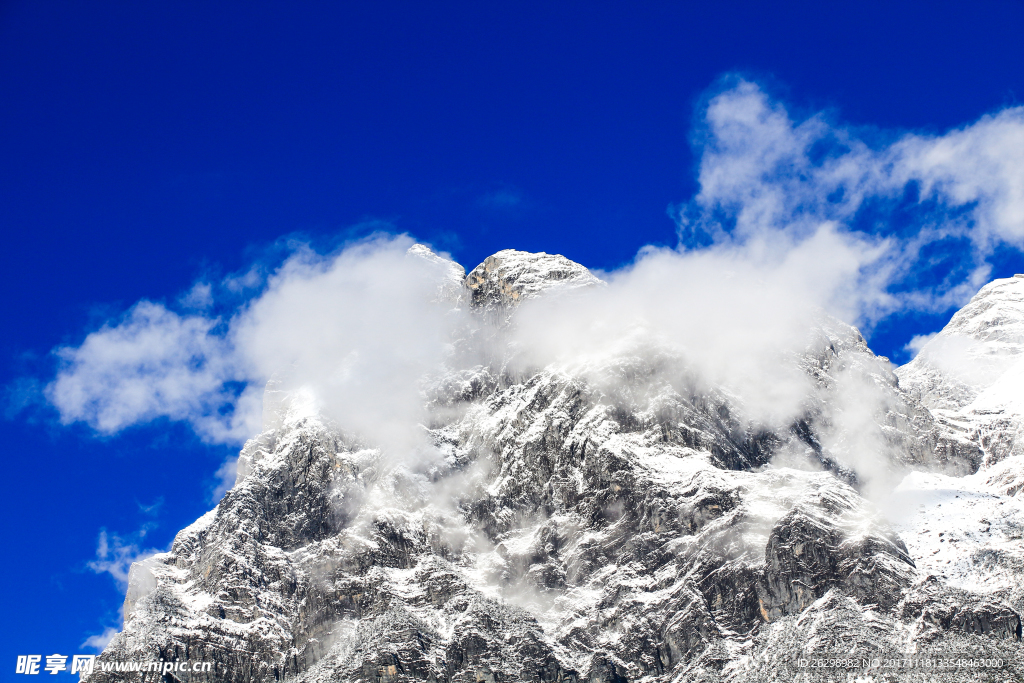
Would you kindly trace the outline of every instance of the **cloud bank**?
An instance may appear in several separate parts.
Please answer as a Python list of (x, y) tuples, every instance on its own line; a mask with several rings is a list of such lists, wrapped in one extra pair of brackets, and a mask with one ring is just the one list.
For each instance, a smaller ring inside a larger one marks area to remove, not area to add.
[(698, 371), (705, 386), (722, 387), (743, 404), (749, 417), (771, 424), (782, 423), (800, 412), (800, 406), (812, 388), (807, 374), (789, 360), (811, 344), (823, 312), (844, 305), (854, 314), (848, 295), (856, 286), (862, 264), (877, 257), (878, 248), (853, 239), (828, 224), (805, 239), (796, 242), (780, 239), (755, 251), (735, 242), (700, 250), (646, 249), (631, 267), (605, 275), (609, 286), (583, 291), (570, 298), (554, 297), (527, 302), (519, 313), (516, 342), (530, 365), (543, 366), (556, 361), (578, 371), (601, 366), (602, 360), (621, 355), (646, 355), (651, 344), (685, 358), (687, 372)]
[[(447, 351), (453, 315), (435, 299), (444, 278), (451, 276), (444, 262), (406, 254), (413, 241), (405, 236), (378, 236), (325, 256), (300, 247), (275, 269), (255, 295), (225, 319), (194, 312), (177, 312), (159, 303), (141, 301), (119, 319), (88, 335), (80, 346), (55, 350), (62, 367), (45, 392), (65, 423), (82, 421), (101, 434), (113, 434), (130, 426), (161, 418), (188, 422), (199, 435), (212, 442), (239, 443), (261, 430), (263, 386), (273, 376), (286, 388), (303, 388), (317, 410), (339, 418), (344, 424), (372, 440), (397, 446), (406, 445), (422, 411), (419, 379), (439, 366)], [(225, 280), (225, 288), (237, 291), (238, 277)], [(203, 287), (204, 299), (212, 295)]]
[[(699, 193), (678, 208), (680, 243), (677, 249), (642, 249), (628, 269), (603, 275), (611, 285), (577, 300), (572, 317), (543, 306), (524, 308), (522, 348), (534, 363), (577, 360), (609, 353), (646, 335), (678, 348), (713, 381), (742, 389), (746, 402), (780, 414), (792, 411), (807, 381), (777, 367), (779, 354), (803, 347), (813, 317), (823, 310), (854, 324), (870, 325), (896, 312), (944, 310), (967, 299), (990, 275), (987, 260), (998, 247), (1024, 247), (1024, 107), (1009, 108), (942, 135), (890, 134), (844, 127), (823, 113), (798, 120), (755, 83), (736, 81), (705, 100), (693, 140), (699, 156)], [(453, 337), (467, 322), (436, 294), (453, 275), (444, 262), (407, 255), (412, 239), (385, 234), (325, 255), (300, 246), (277, 266), (261, 264), (219, 283), (199, 282), (172, 306), (144, 300), (76, 345), (55, 350), (61, 367), (44, 392), (64, 423), (82, 422), (104, 435), (160, 418), (186, 422), (209, 442), (238, 443), (260, 430), (263, 386), (273, 376), (285, 387), (304, 389), (312, 405), (368, 439), (396, 450), (418, 449), (417, 424), (423, 420), (422, 379), (450, 360)], [(221, 295), (244, 298), (242, 304), (217, 317)]]
[[(820, 113), (798, 122), (755, 83), (740, 81), (709, 99), (694, 141), (700, 151), (699, 192), (680, 212), (681, 236), (685, 244), (741, 244), (753, 255), (802, 241), (822, 230), (841, 230), (853, 242), (876, 250), (838, 256), (860, 258), (860, 276), (854, 299), (844, 302), (857, 321), (874, 321), (901, 309), (940, 311), (964, 301), (988, 279), (990, 268), (986, 261), (999, 246), (1024, 247), (1024, 175), (1019, 164), (1024, 155), (1024, 107), (1008, 108), (944, 135), (890, 134), (844, 127)], [(927, 274), (927, 288), (918, 287), (922, 274)]]

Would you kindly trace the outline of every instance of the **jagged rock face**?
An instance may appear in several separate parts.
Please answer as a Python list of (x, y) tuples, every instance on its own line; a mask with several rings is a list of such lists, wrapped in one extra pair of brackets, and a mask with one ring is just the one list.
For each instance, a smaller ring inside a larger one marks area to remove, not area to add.
[(891, 610), (914, 580), (914, 565), (904, 544), (882, 520), (864, 520), (863, 504), (853, 490), (829, 488), (812, 500), (799, 503), (775, 525), (770, 535), (766, 549), (766, 566), (760, 607), (766, 622), (790, 614), (798, 614), (835, 587), (864, 604), (874, 604), (883, 610)]
[[(878, 465), (890, 475), (908, 467), (925, 465), (958, 471), (971, 470), (971, 451), (949, 449), (940, 444), (941, 432), (929, 410), (913, 397), (902, 391), (888, 359), (876, 356), (856, 329), (833, 319), (821, 320), (815, 339), (797, 360), (797, 364), (815, 381), (820, 390), (817, 395), (809, 397), (807, 413), (803, 419), (792, 426), (792, 432), (811, 448), (824, 466), (852, 482), (858, 478), (851, 465), (863, 454), (850, 452), (850, 444), (859, 442), (880, 454)], [(842, 427), (842, 413), (852, 411), (866, 413), (856, 426)], [(852, 384), (862, 390), (852, 392), (847, 390)], [(853, 394), (854, 399), (841, 400), (846, 394)]]
[(948, 631), (956, 631), (966, 634), (991, 635), (997, 638), (1020, 641), (1022, 624), (1020, 615), (1005, 604), (944, 585), (933, 575), (913, 589), (903, 603), (901, 616), (904, 620), (912, 621), (923, 637), (933, 639)]
[(584, 267), (560, 255), (536, 254), (510, 249), (501, 251), (487, 258), (466, 277), (465, 286), (469, 293), (472, 306), (483, 313), (506, 321), (510, 312), (523, 301), (554, 290), (566, 291), (582, 287), (600, 285), (601, 281), (593, 275)]
[[(105, 659), (185, 658), (216, 662), (214, 674), (181, 679), (192, 681), (473, 681), (794, 680), (785, 665), (798, 652), (905, 652), (908, 647), (974, 646), (1020, 641), (1020, 607), (1008, 591), (974, 592), (921, 569), (920, 533), (909, 544), (858, 489), (863, 483), (849, 460), (853, 435), (840, 419), (842, 385), (853, 380), (875, 386), (878, 403), (865, 412), (886, 471), (950, 465), (931, 412), (901, 389), (886, 360), (875, 357), (854, 328), (825, 320), (816, 338), (794, 361), (813, 381), (804, 416), (787, 425), (752, 424), (727, 392), (689, 382), (686, 361), (670, 352), (619, 355), (598, 368), (551, 365), (519, 378), (499, 364), (456, 370), (428, 385), (425, 401), (437, 411), (425, 431), (433, 456), (412, 459), (379, 450), (302, 407), (300, 399), (268, 384), (266, 431), (244, 446), (236, 485), (214, 510), (178, 534), (170, 551), (133, 566), (125, 608), (125, 627), (101, 657)], [(468, 275), (463, 292), (445, 290), (440, 296), (508, 328), (520, 303), (551, 288), (600, 286), (593, 274), (562, 257), (509, 251), (492, 256)], [(117, 680), (99, 671), (88, 680)]]

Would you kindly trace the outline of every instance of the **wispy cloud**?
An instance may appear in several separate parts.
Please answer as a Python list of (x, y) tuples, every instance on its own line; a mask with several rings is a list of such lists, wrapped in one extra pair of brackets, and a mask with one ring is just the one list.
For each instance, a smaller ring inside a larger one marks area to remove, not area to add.
[(216, 480), (216, 484), (210, 494), (210, 502), (216, 503), (233, 487), (236, 481), (238, 469), (238, 461), (237, 456), (224, 461), (215, 473)]
[(906, 351), (910, 352), (912, 357), (916, 357), (927, 344), (938, 335), (938, 331), (935, 332), (913, 336), (909, 342), (904, 347)]
[(188, 292), (178, 300), (184, 309), (207, 310), (214, 304), (213, 293), (213, 288), (211, 284), (206, 282), (196, 282)]
[(87, 563), (88, 568), (99, 574), (108, 573), (117, 583), (120, 590), (124, 590), (128, 588), (129, 572), (133, 563), (142, 561), (162, 551), (152, 548), (144, 549), (140, 546), (149, 528), (144, 526), (139, 531), (127, 537), (109, 533), (104, 529), (99, 532), (95, 559)]
[[(796, 245), (825, 229), (841, 233), (871, 258), (859, 260), (858, 315), (864, 320), (876, 320), (900, 309), (941, 310), (963, 302), (989, 277), (987, 259), (998, 246), (1024, 247), (1024, 178), (1018, 161), (1024, 157), (1024, 107), (1009, 108), (942, 135), (860, 133), (822, 113), (795, 121), (781, 103), (772, 100), (757, 84), (740, 80), (709, 99), (695, 139), (701, 159), (699, 167), (700, 192), (680, 210), (680, 237), (688, 246), (742, 244), (752, 253), (778, 251), (780, 245)], [(918, 286), (921, 271), (929, 271), (927, 287)]]
[(103, 632), (89, 636), (80, 646), (83, 647), (94, 649), (98, 652), (102, 652), (118, 633), (120, 632), (118, 628), (112, 627), (106, 627)]
[(137, 503), (140, 512), (145, 515), (150, 516), (154, 516), (158, 514), (164, 503), (164, 498), (161, 496), (149, 504)]
[[(108, 574), (115, 582), (120, 593), (128, 592), (130, 583), (135, 591), (143, 593), (155, 587), (155, 581), (147, 566), (152, 560), (148, 559), (163, 551), (150, 547), (145, 547), (145, 539), (149, 532), (157, 525), (153, 522), (146, 522), (136, 532), (126, 535), (111, 533), (105, 529), (101, 529), (98, 536), (95, 558), (85, 565), (96, 574)], [(81, 645), (101, 652), (120, 631), (124, 621), (124, 604), (118, 610), (118, 627), (107, 626), (101, 633), (90, 635)], [(141, 512), (149, 517), (155, 515), (163, 503), (163, 498), (158, 498), (155, 502), (149, 505), (138, 504)], [(140, 564), (133, 576), (131, 569), (135, 564)]]
[[(867, 133), (822, 114), (797, 119), (755, 83), (738, 80), (706, 99), (694, 138), (699, 157), (699, 192), (678, 208), (680, 248), (641, 250), (632, 266), (607, 276), (612, 285), (565, 316), (545, 319), (542, 308), (524, 316), (524, 329), (535, 330), (521, 348), (546, 359), (615, 348), (626, 329), (645, 330), (682, 348), (717, 380), (747, 388), (749, 401), (778, 411), (794, 403), (799, 392), (764, 368), (806, 335), (809, 314), (824, 309), (852, 323), (869, 325), (895, 312), (940, 310), (963, 301), (989, 276), (987, 260), (998, 246), (1024, 247), (1024, 107), (1009, 108), (942, 135)], [(436, 298), (439, 282), (451, 277), (443, 263), (408, 256), (409, 237), (379, 235), (325, 255), (298, 244), (278, 263), (261, 262), (217, 283), (195, 285), (176, 308), (144, 300), (75, 345), (56, 350), (61, 367), (44, 392), (65, 423), (83, 422), (104, 435), (161, 417), (186, 422), (208, 441), (238, 443), (261, 429), (263, 384), (275, 374), (288, 386), (301, 387), (320, 410), (372, 441), (411, 451), (422, 445), (417, 425), (423, 421), (422, 379), (450, 358), (452, 333), (464, 323)], [(523, 199), (519, 193), (506, 188), (485, 200), (509, 207)], [(119, 551), (110, 545), (104, 571), (120, 576)], [(233, 478), (228, 467), (222, 470), (223, 491)]]

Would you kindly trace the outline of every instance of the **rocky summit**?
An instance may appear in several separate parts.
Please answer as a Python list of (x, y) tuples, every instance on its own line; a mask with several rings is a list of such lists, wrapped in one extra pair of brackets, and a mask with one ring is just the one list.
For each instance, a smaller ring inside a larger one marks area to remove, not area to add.
[[(98, 662), (178, 660), (214, 662), (212, 672), (176, 672), (165, 680), (250, 682), (535, 681), (589, 683), (639, 681), (1022, 681), (1021, 626), (1024, 592), (1024, 276), (987, 285), (911, 363), (898, 369), (872, 352), (856, 329), (823, 315), (790, 361), (808, 381), (800, 413), (781, 424), (749, 419), (741, 397), (704, 379), (683, 354), (665, 345), (625, 346), (585, 362), (517, 363), (516, 316), (526, 302), (605, 287), (589, 270), (563, 257), (506, 250), (469, 272), (447, 261), (437, 300), (466, 315), (446, 367), (423, 382), (425, 456), (408, 457), (361, 438), (318, 411), (282, 378), (267, 384), (263, 430), (240, 451), (237, 482), (215, 508), (178, 533), (169, 551), (132, 565), (122, 628)], [(871, 387), (864, 418), (851, 424), (846, 385)], [(865, 434), (875, 435), (876, 463), (865, 471), (849, 450)], [(140, 680), (139, 675), (97, 669), (88, 681)], [(443, 259), (418, 245), (407, 258)]]

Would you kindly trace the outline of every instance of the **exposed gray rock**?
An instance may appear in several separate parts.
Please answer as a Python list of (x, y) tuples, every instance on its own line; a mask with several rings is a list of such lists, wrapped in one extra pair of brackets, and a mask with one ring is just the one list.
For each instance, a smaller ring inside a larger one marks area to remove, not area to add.
[(763, 587), (760, 591), (762, 615), (767, 622), (789, 614), (798, 614), (835, 587), (864, 604), (874, 604), (884, 611), (892, 608), (902, 597), (906, 589), (914, 580), (914, 565), (905, 546), (882, 519), (865, 520), (864, 504), (852, 489), (833, 487), (820, 492), (810, 500), (801, 501), (773, 527), (766, 549), (766, 564)]
[(582, 266), (560, 255), (524, 252), (510, 249), (497, 252), (471, 271), (464, 282), (469, 293), (472, 306), (485, 315), (501, 322), (507, 321), (512, 312), (522, 301), (555, 291), (567, 291), (578, 288), (600, 285), (601, 281)]
[(942, 634), (948, 631), (956, 631), (966, 634), (974, 634), (1021, 641), (1021, 616), (1005, 604), (944, 585), (935, 576), (929, 576), (908, 593), (901, 606), (901, 619), (914, 622), (918, 637), (925, 639), (941, 638)]
[[(427, 382), (425, 398), (434, 415), (423, 429), (430, 455), (412, 459), (384, 452), (302, 407), (301, 398), (268, 384), (265, 431), (242, 449), (237, 484), (212, 511), (178, 534), (170, 550), (133, 567), (123, 628), (99, 661), (165, 658), (215, 661), (214, 674), (182, 674), (181, 681), (548, 681), (569, 682), (794, 680), (796, 654), (825, 652), (904, 653), (907, 649), (966, 643), (1004, 654), (1020, 646), (1020, 616), (997, 594), (977, 594), (921, 575), (913, 553), (863, 493), (865, 482), (851, 464), (851, 442), (868, 432), (876, 441), (879, 467), (892, 474), (910, 467), (947, 466), (934, 458), (939, 429), (927, 408), (901, 390), (886, 360), (875, 357), (855, 329), (826, 319), (812, 344), (794, 361), (813, 380), (804, 418), (783, 426), (751, 422), (729, 392), (698, 382), (683, 358), (664, 348), (624, 353), (588, 370), (552, 365), (518, 378), (487, 356)], [(506, 251), (489, 258), (466, 277), (466, 291), (444, 299), (507, 327), (519, 302), (557, 288), (600, 286), (586, 269), (559, 256)], [(837, 397), (845, 381), (871, 385), (878, 404), (867, 407), (855, 433)], [(119, 681), (118, 675), (97, 670), (88, 681)], [(470, 330), (454, 352), (469, 354)]]

